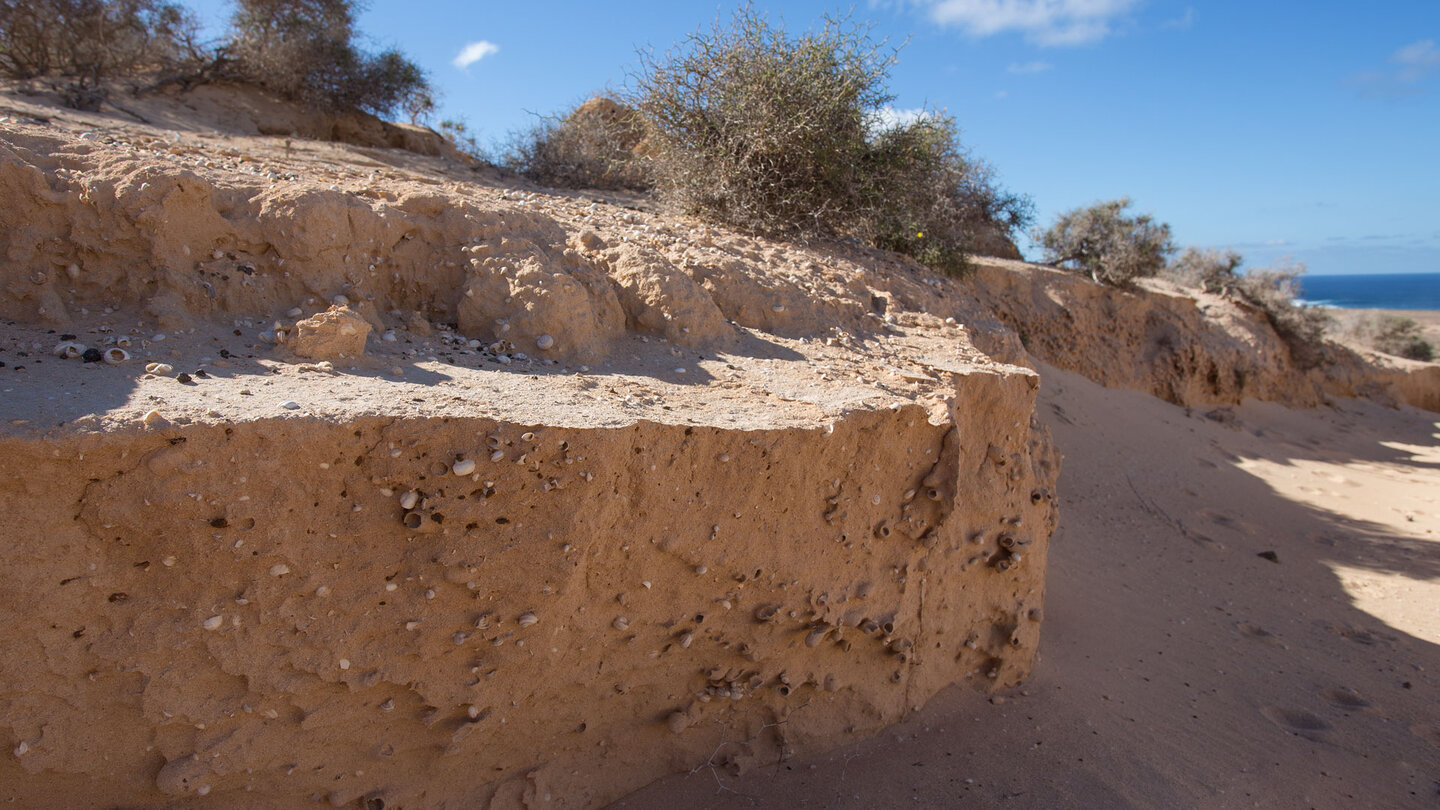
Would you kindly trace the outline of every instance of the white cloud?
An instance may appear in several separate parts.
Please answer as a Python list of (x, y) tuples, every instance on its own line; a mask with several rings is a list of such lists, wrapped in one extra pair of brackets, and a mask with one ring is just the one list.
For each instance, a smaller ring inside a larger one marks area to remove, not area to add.
[(983, 37), (1011, 31), (1022, 33), (1027, 39), (1041, 46), (1077, 45), (1097, 41), (1111, 34), (1111, 23), (1128, 13), (1140, 0), (921, 0), (928, 5), (930, 18), (943, 25), (958, 25), (972, 36)]
[(1185, 11), (1180, 17), (1164, 21), (1161, 25), (1162, 28), (1183, 30), (1191, 28), (1196, 18), (1196, 13), (1194, 7), (1186, 7)]
[(1018, 75), (1023, 75), (1036, 74), (1050, 70), (1054, 66), (1049, 63), (1041, 61), (1033, 61), (1024, 63), (1011, 63), (1007, 68), (1007, 72)]
[(871, 130), (876, 132), (909, 125), (933, 113), (925, 108), (898, 109), (887, 106), (877, 111), (869, 123)]
[(1349, 78), (1348, 83), (1356, 88), (1361, 96), (1376, 98), (1409, 96), (1422, 92), (1424, 83), (1440, 69), (1440, 48), (1433, 39), (1426, 39), (1409, 44), (1399, 48), (1390, 55), (1389, 61), (1396, 68), (1382, 71), (1366, 71)]
[(451, 63), (457, 68), (463, 69), (480, 60), (499, 51), (499, 46), (486, 40), (471, 42), (464, 46)]
[(1401, 47), (1391, 55), (1390, 61), (1401, 66), (1398, 77), (1402, 82), (1418, 82), (1432, 71), (1440, 67), (1440, 51), (1434, 40), (1427, 39)]

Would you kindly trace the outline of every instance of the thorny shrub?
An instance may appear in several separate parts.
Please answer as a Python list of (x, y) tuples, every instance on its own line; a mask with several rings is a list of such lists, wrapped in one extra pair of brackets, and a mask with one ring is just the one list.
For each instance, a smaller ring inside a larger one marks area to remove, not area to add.
[(596, 97), (582, 104), (563, 118), (545, 117), (529, 130), (512, 138), (501, 164), (536, 182), (553, 187), (645, 190), (651, 186), (643, 155), (639, 154), (646, 132), (643, 119), (635, 110), (603, 97)]
[(1242, 255), (1232, 250), (1202, 249), (1188, 247), (1164, 270), (1164, 275), (1184, 286), (1196, 288), (1208, 293), (1225, 295), (1234, 285), (1238, 276), (1237, 270), (1244, 262)]
[(206, 56), (198, 42), (198, 24), (192, 14), (180, 5), (164, 0), (0, 0), (0, 75), (17, 80), (47, 79), (70, 107), (96, 110), (105, 97), (104, 82), (143, 75), (198, 69)]
[(284, 98), (331, 110), (362, 110), (383, 117), (391, 117), (400, 109), (415, 115), (434, 106), (430, 87), (420, 67), (395, 49), (376, 54), (365, 53), (355, 44), (354, 0), (237, 0), (227, 50), (233, 61), (232, 71), (237, 78), (273, 91)]
[(897, 52), (872, 39), (868, 28), (828, 17), (819, 28), (793, 37), (745, 5), (725, 24), (692, 34), (666, 55), (644, 54), (633, 103), (650, 124), (652, 177), (660, 194), (687, 211), (747, 230), (785, 236), (855, 237), (907, 253), (951, 272), (961, 269), (980, 223), (1009, 235), (1029, 221), (1029, 200), (997, 190), (990, 168), (969, 159), (959, 145), (953, 119), (930, 113), (904, 123), (884, 123), (888, 103), (894, 99), (885, 86)]
[(1100, 203), (1062, 213), (1049, 229), (1035, 233), (1033, 238), (1045, 249), (1045, 262), (1087, 274), (1097, 282), (1123, 287), (1132, 286), (1136, 279), (1156, 276), (1165, 266), (1167, 257), (1175, 251), (1168, 224), (1155, 222), (1150, 215), (1127, 216), (1124, 211), (1131, 205), (1128, 197)]
[(1423, 337), (1420, 327), (1413, 319), (1394, 316), (1382, 316), (1370, 343), (1378, 350), (1393, 355), (1419, 361), (1432, 362), (1435, 358), (1435, 350), (1433, 344)]

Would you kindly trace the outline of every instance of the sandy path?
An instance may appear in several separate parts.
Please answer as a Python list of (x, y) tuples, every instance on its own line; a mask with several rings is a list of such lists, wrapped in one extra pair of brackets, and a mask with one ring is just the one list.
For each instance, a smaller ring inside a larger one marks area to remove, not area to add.
[(1435, 674), (1440, 671), (1440, 433), (1435, 414), (1344, 399), (1334, 408), (1295, 412), (1264, 403), (1201, 414), (1128, 391), (1103, 389), (1076, 375), (1045, 368), (1042, 412), (1066, 458), (1061, 484), (1062, 524), (1052, 544), (1046, 620), (1035, 675), (1022, 690), (990, 701), (965, 685), (950, 689), (906, 723), (863, 744), (739, 777), (709, 769), (659, 782), (615, 807), (1216, 807), (1435, 807), (1440, 777), (1440, 723)]

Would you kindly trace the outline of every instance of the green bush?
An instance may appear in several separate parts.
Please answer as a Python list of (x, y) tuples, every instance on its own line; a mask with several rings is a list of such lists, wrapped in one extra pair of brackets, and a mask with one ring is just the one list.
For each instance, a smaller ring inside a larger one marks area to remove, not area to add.
[(501, 163), (535, 182), (554, 187), (645, 190), (652, 184), (643, 159), (637, 152), (645, 138), (644, 121), (636, 111), (607, 98), (597, 97), (582, 104), (563, 118), (545, 118), (530, 130), (513, 138)]
[(995, 241), (1013, 248), (1013, 236), (1025, 229), (1033, 218), (1033, 206), (1029, 198), (1007, 192), (995, 183), (993, 167), (960, 149), (953, 118), (933, 112), (873, 134), (865, 155), (865, 196), (869, 206), (865, 225), (870, 239), (876, 246), (913, 256), (922, 263), (953, 275), (964, 271), (968, 252), (998, 252)]
[(1419, 361), (1432, 362), (1435, 357), (1434, 345), (1423, 337), (1420, 327), (1413, 319), (1393, 316), (1383, 316), (1371, 344), (1378, 350), (1393, 355)]
[(199, 24), (182, 6), (163, 0), (0, 0), (0, 75), (17, 80), (49, 79), (70, 106), (95, 110), (104, 98), (105, 82), (178, 69), (199, 58), (199, 48), (195, 44)]
[(1124, 287), (1131, 286), (1135, 279), (1155, 276), (1165, 267), (1166, 257), (1175, 251), (1168, 224), (1155, 222), (1149, 215), (1128, 216), (1124, 213), (1131, 203), (1128, 197), (1067, 211), (1049, 229), (1035, 234), (1034, 238), (1045, 249), (1045, 262), (1088, 274), (1095, 282)]
[(738, 10), (729, 25), (693, 33), (668, 55), (644, 57), (633, 103), (651, 126), (653, 177), (660, 194), (687, 211), (743, 229), (778, 235), (852, 237), (905, 252), (949, 271), (961, 268), (981, 223), (1008, 236), (1029, 221), (1028, 200), (996, 190), (990, 169), (970, 160), (959, 146), (953, 120), (941, 115), (924, 115), (909, 123), (884, 125), (882, 113), (892, 98), (885, 86), (896, 52), (870, 39), (869, 29), (827, 17), (818, 29), (792, 38), (747, 6)]
[(382, 117), (393, 117), (399, 109), (412, 113), (433, 107), (429, 85), (419, 67), (396, 50), (369, 55), (355, 45), (354, 0), (237, 0), (237, 9), (231, 21), (231, 40), (227, 49), (233, 61), (231, 69), (237, 79), (269, 89), (285, 98), (329, 110), (363, 110)]

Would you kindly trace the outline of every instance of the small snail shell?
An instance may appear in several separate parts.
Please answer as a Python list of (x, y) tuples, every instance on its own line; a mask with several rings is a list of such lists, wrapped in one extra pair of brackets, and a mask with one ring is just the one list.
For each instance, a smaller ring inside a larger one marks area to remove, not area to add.
[(80, 343), (71, 341), (65, 341), (56, 345), (53, 352), (56, 356), (65, 359), (74, 359), (83, 355), (87, 348), (86, 346)]

